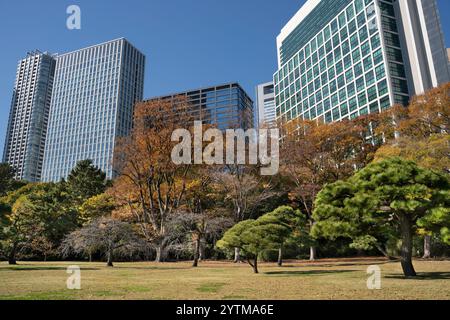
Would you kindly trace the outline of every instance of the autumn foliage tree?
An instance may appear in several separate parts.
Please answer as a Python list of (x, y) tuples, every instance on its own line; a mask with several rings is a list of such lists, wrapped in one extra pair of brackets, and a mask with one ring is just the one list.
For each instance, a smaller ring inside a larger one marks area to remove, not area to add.
[(156, 261), (160, 262), (164, 260), (173, 237), (172, 231), (170, 227), (171, 221), (180, 205), (186, 190), (186, 184), (190, 165), (175, 165), (171, 158), (171, 152), (175, 143), (171, 141), (172, 134), (176, 129), (185, 128), (189, 129), (192, 124), (188, 111), (189, 105), (186, 98), (180, 97), (173, 100), (150, 101), (137, 104), (135, 109), (133, 130), (129, 136), (119, 139), (116, 149), (114, 163), (120, 175), (116, 180), (111, 192), (117, 200), (119, 205), (127, 207), (130, 215), (139, 225), (143, 235), (156, 250)]
[[(315, 224), (312, 217), (314, 209), (314, 202), (318, 193), (325, 185), (350, 176), (358, 169), (362, 168), (372, 160), (377, 146), (370, 137), (369, 131), (371, 119), (367, 117), (356, 120), (326, 124), (298, 119), (287, 123), (284, 127), (285, 135), (281, 155), (281, 168), (283, 176), (287, 179), (290, 191), (290, 199), (298, 205), (308, 218), (310, 229)], [(310, 251), (310, 260), (314, 260), (316, 256), (316, 248), (312, 241)]]

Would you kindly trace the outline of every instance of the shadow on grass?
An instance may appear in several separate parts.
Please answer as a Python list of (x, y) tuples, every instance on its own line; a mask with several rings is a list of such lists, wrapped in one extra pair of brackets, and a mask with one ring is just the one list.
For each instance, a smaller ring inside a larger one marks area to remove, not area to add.
[(392, 263), (396, 263), (400, 261), (401, 260), (391, 260), (387, 261), (377, 261), (361, 263), (356, 262), (354, 263), (337, 263), (335, 264), (311, 265), (318, 268), (325, 267), (323, 268), (338, 267), (348, 267), (361, 266), (380, 265), (388, 264)]
[[(33, 266), (18, 265), (16, 266), (12, 266), (1, 268), (0, 267), (0, 272), (3, 271), (42, 271), (63, 270), (67, 270), (68, 265), (67, 267), (61, 266), (53, 266), (55, 267), (49, 266), (41, 266), (43, 267)], [(80, 267), (81, 271), (91, 271), (100, 270), (99, 268), (95, 268), (89, 267), (91, 268), (86, 268)]]
[(160, 266), (162, 267), (156, 266), (141, 266), (143, 267), (136, 266), (138, 267), (130, 266), (116, 266), (112, 269), (124, 270), (128, 269), (135, 270), (162, 270), (160, 271), (172, 270), (176, 271), (177, 270), (193, 270), (193, 268), (189, 267), (166, 267)]
[(450, 272), (428, 272), (426, 273), (420, 273), (415, 277), (407, 277), (403, 275), (386, 275), (385, 278), (390, 279), (396, 279), (417, 280), (445, 280), (450, 279)]
[(356, 272), (356, 270), (310, 270), (306, 271), (281, 271), (265, 272), (264, 274), (271, 276), (305, 276), (314, 275), (335, 274), (355, 272)]

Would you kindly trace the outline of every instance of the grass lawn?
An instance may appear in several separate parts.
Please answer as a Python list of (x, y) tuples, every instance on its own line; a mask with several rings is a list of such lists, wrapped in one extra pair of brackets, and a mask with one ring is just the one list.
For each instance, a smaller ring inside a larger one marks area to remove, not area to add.
[[(16, 266), (10, 266), (0, 261), (0, 299), (48, 299), (52, 300), (71, 299), (232, 299), (385, 299), (450, 299), (450, 261), (414, 261), (419, 277), (413, 280), (403, 278), (399, 262), (389, 262), (382, 259), (360, 258), (337, 260), (327, 259), (312, 263), (305, 261), (290, 261), (280, 268), (273, 264), (260, 264), (260, 274), (253, 274), (251, 268), (246, 264), (235, 264), (228, 262), (202, 262), (199, 268), (191, 268), (190, 263), (116, 263), (114, 268), (106, 268), (104, 263), (56, 262), (39, 263), (21, 262)], [(368, 276), (366, 272), (368, 265), (380, 265), (382, 273), (382, 290), (368, 290), (366, 284)], [(66, 290), (67, 273), (66, 268), (70, 265), (77, 265), (81, 267), (81, 290)]]

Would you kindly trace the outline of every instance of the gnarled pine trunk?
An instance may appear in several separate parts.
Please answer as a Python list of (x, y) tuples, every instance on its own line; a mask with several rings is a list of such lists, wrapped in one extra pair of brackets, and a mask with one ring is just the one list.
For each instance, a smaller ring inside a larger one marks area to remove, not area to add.
[(401, 264), (405, 277), (414, 277), (417, 275), (414, 269), (412, 262), (412, 223), (411, 219), (408, 215), (402, 214), (400, 217), (400, 226), (402, 238), (401, 255)]
[(248, 262), (253, 269), (253, 271), (256, 275), (257, 274), (259, 273), (258, 266), (258, 254), (254, 256), (254, 257), (252, 262), (249, 258), (248, 261)]

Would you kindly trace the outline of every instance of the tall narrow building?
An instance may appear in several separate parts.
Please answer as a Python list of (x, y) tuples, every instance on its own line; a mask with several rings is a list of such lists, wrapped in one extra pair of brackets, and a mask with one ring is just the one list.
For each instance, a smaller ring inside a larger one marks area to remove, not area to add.
[(259, 128), (260, 126), (265, 125), (271, 125), (275, 124), (276, 120), (275, 102), (274, 87), (273, 82), (269, 82), (267, 83), (261, 84), (256, 87), (256, 109), (255, 116), (256, 120), (255, 127)]
[(40, 181), (42, 169), (48, 119), (54, 76), (56, 62), (54, 56), (50, 54), (37, 51), (34, 52), (28, 53), (27, 57), (20, 61), (18, 65), (9, 118), (4, 149), (3, 162), (9, 163), (16, 171), (15, 178), (18, 180), (24, 180), (32, 182)]
[(45, 152), (42, 181), (57, 181), (67, 177), (78, 161), (89, 159), (106, 173), (108, 178), (114, 178), (113, 157), (116, 139), (129, 133), (132, 127), (134, 105), (143, 98), (144, 73), (145, 69), (145, 56), (125, 39), (122, 38), (57, 56), (57, 61)]
[(274, 78), (277, 119), (284, 121), (300, 117), (307, 119), (320, 119), (326, 122), (337, 121), (380, 111), (396, 104), (407, 104), (411, 97), (446, 82), (450, 81), (449, 68), (442, 68), (445, 63), (445, 49), (436, 0), (308, 0), (304, 5), (282, 30), (277, 39), (279, 70), (275, 73)]

